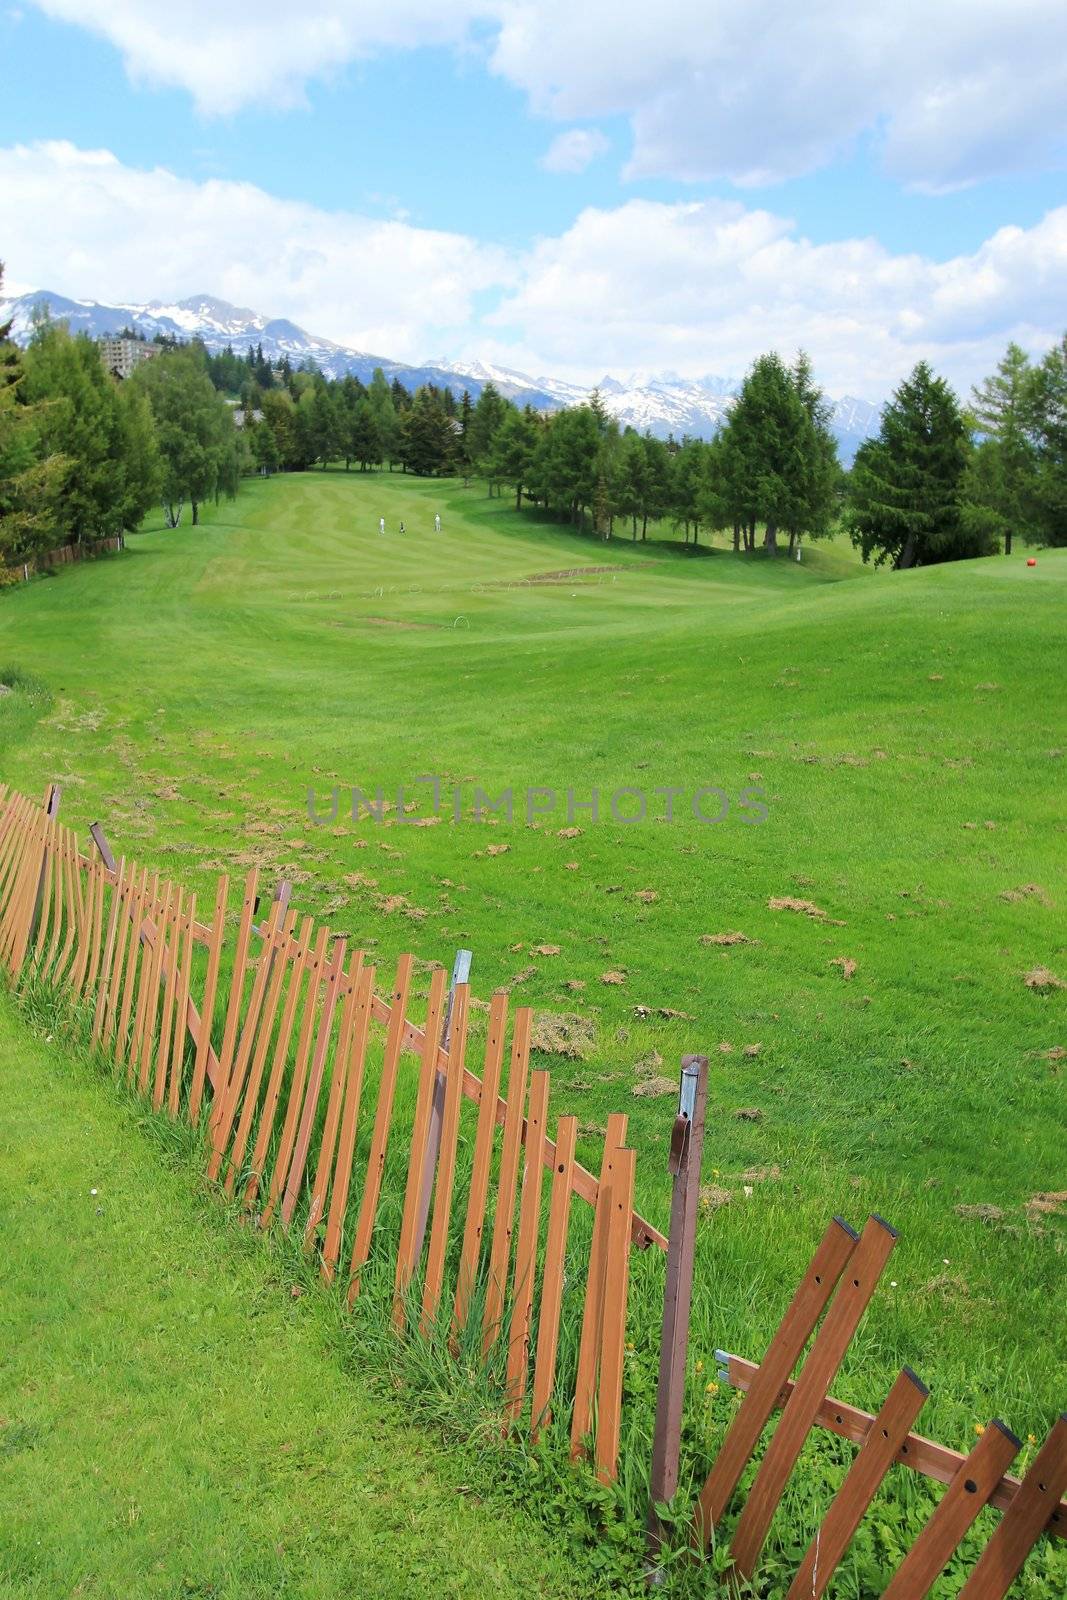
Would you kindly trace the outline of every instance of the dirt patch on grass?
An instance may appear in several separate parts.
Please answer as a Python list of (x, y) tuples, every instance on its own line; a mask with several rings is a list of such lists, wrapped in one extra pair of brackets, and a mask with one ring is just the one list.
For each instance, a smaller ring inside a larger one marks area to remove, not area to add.
[(1009, 903), (1018, 903), (1033, 899), (1046, 906), (1050, 906), (1052, 902), (1044, 888), (1036, 883), (1030, 883), (1017, 886), (1000, 892), (998, 898), (1002, 901)]
[(574, 1014), (546, 1012), (539, 1012), (536, 1017), (531, 1037), (531, 1049), (544, 1054), (556, 1055), (570, 1059), (585, 1060), (595, 1045), (595, 1030), (591, 1019)]
[(444, 624), (415, 622), (404, 620), (375, 616), (367, 616), (357, 620), (357, 625), (361, 623), (373, 626), (421, 631), (428, 630), (439, 630)]
[(714, 934), (705, 934), (700, 937), (700, 943), (705, 946), (730, 946), (755, 944), (759, 942), (750, 938), (741, 931), (735, 930)]
[(1023, 981), (1028, 988), (1040, 993), (1046, 993), (1067, 988), (1067, 984), (1045, 966), (1038, 966), (1023, 975)]
[(815, 918), (822, 918), (826, 916), (826, 912), (812, 901), (789, 896), (771, 897), (768, 901), (768, 908), (774, 911), (789, 911)]

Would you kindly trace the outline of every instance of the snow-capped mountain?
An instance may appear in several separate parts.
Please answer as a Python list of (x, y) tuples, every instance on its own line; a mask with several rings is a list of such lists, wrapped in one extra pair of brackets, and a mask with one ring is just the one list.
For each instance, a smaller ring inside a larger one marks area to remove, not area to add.
[[(287, 356), (294, 367), (310, 360), (332, 379), (351, 373), (368, 383), (376, 366), (411, 389), (427, 383), (450, 387), (458, 396), (465, 388), (475, 400), (489, 382), (515, 403), (549, 411), (584, 402), (591, 390), (559, 379), (531, 376), (501, 365), (433, 360), (421, 366), (401, 363), (312, 335), (286, 319), (274, 319), (203, 293), (174, 303), (105, 305), (91, 300), (75, 300), (41, 289), (0, 303), (0, 325), (11, 319), (13, 339), (25, 345), (31, 336), (35, 308), (46, 304), (54, 318), (68, 321), (72, 331), (98, 338), (132, 327), (150, 339), (158, 334), (181, 339), (199, 338), (215, 354), (230, 345), (239, 355), (260, 344), (267, 359), (276, 362)], [(711, 437), (721, 428), (741, 381), (712, 375), (694, 379), (671, 374), (634, 373), (624, 376), (605, 375), (597, 386), (605, 409), (622, 425), (660, 437)], [(881, 406), (852, 397), (835, 400), (831, 423), (842, 459), (849, 463), (862, 440), (877, 431)]]

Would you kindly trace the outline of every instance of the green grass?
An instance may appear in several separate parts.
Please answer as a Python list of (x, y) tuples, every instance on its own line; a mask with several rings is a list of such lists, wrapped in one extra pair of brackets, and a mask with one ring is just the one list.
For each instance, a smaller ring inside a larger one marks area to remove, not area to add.
[[(875, 1407), (904, 1360), (934, 1387), (919, 1426), (959, 1449), (996, 1413), (1023, 1435), (1043, 1432), (1066, 1401), (1064, 1220), (1025, 1209), (1036, 1192), (1063, 1190), (1067, 1076), (1049, 1052), (1066, 1044), (1065, 992), (1028, 989), (1023, 974), (1045, 965), (1066, 981), (1063, 654), (1067, 614), (1067, 555), (1051, 552), (899, 574), (866, 572), (840, 544), (806, 551), (802, 564), (620, 539), (605, 545), (455, 485), (335, 472), (252, 483), (197, 530), (149, 528), (123, 557), (61, 572), (0, 599), (0, 657), (39, 687), (0, 697), (0, 775), (34, 793), (58, 778), (68, 822), (102, 819), (114, 845), (206, 892), (219, 867), (292, 876), (296, 900), (389, 964), (400, 950), (447, 961), (458, 944), (473, 948), (475, 993), (511, 983), (515, 1001), (587, 1019), (594, 1041), (584, 1061), (552, 1056), (554, 1114), (574, 1110), (589, 1133), (578, 1153), (589, 1164), (608, 1110), (629, 1109), (642, 1210), (664, 1226), (670, 1099), (631, 1094), (649, 1071), (672, 1078), (684, 1050), (713, 1057), (705, 1179), (731, 1195), (701, 1226), (687, 1464), (697, 1473), (729, 1416), (729, 1397), (703, 1393), (716, 1345), (759, 1356), (829, 1215), (886, 1214), (902, 1240), (836, 1387), (844, 1398)], [(473, 780), (492, 792), (535, 785), (607, 798), (618, 787), (763, 786), (770, 815), (764, 827), (576, 819), (582, 834), (564, 840), (564, 805), (537, 826), (472, 821)], [(317, 828), (307, 818), (307, 788), (408, 784), (426, 772), (463, 785), (464, 818), (422, 828), (346, 820)], [(634, 1291), (643, 1331), (628, 1383), (648, 1389), (658, 1262), (642, 1261)], [(816, 1510), (795, 1492), (778, 1548), (811, 1534)], [(823, 918), (767, 908), (777, 895), (814, 901)], [(603, 565), (609, 571), (530, 585), (529, 577)], [(753, 943), (702, 945), (701, 936), (737, 929)], [(1029, 1593), (1061, 1594), (1062, 1564)], [(636, 1016), (635, 1006), (666, 1007), (687, 1017)]]
[(4, 1599), (143, 1596), (253, 1600), (282, 1594), (326, 1600), (344, 1594), (380, 1597), (566, 1595), (590, 1576), (499, 1497), (472, 1492), (470, 1451), (435, 1449), (386, 1394), (372, 1392), (353, 1364), (345, 1365), (332, 1302), (310, 1291), (293, 1298), (293, 1271), (283, 1251), (251, 1242), (189, 1181), (188, 1167), (162, 1131), (58, 1045), (31, 1037), (7, 1000), (0, 1000), (0, 1231), (5, 1265), (0, 1320), (0, 1591)]

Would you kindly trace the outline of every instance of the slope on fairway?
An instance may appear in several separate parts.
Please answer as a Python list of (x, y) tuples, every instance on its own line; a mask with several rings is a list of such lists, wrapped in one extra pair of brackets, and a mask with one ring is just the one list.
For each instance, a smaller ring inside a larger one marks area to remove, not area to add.
[[(554, 1111), (579, 1114), (586, 1162), (609, 1109), (629, 1108), (642, 1206), (663, 1221), (669, 1098), (631, 1092), (674, 1074), (680, 1052), (702, 1048), (714, 1057), (709, 1170), (730, 1199), (705, 1226), (701, 1261), (717, 1292), (702, 1302), (706, 1345), (757, 1351), (831, 1212), (883, 1211), (902, 1229), (890, 1315), (871, 1322), (860, 1400), (908, 1359), (938, 1387), (923, 1425), (960, 1445), (993, 1405), (1018, 1429), (1039, 1427), (1062, 1402), (1063, 1218), (1031, 1208), (1033, 1196), (1063, 1190), (1065, 990), (1028, 988), (1024, 975), (1044, 966), (1066, 982), (1063, 653), (1067, 628), (1067, 552), (994, 560), (845, 581), (847, 558), (814, 550), (796, 563), (580, 537), (471, 487), (331, 471), (249, 485), (201, 529), (147, 530), (123, 556), (2, 597), (0, 655), (47, 685), (53, 704), (21, 692), (0, 698), (0, 771), (32, 792), (59, 777), (71, 821), (103, 817), (116, 844), (205, 890), (220, 866), (291, 876), (298, 902), (374, 952), (383, 971), (400, 950), (447, 961), (457, 944), (473, 948), (475, 993), (508, 983), (516, 1002), (582, 1018), (591, 1040), (582, 1059), (551, 1055)], [(333, 783), (415, 796), (423, 773), (463, 786), (463, 816), (422, 828), (347, 819), (316, 827), (306, 812), (309, 786), (322, 806)], [(766, 824), (614, 821), (608, 799), (621, 786), (683, 791), (717, 784), (733, 796), (750, 783), (766, 791)], [(472, 820), (473, 783), (516, 795), (514, 822)], [(529, 785), (557, 791), (556, 812), (527, 827), (520, 798)], [(579, 812), (567, 838), (566, 791), (587, 802), (596, 788), (602, 815)], [(781, 897), (811, 903), (815, 912), (770, 909)], [(733, 946), (702, 942), (726, 932), (745, 935)]]
[(195, 1205), (188, 1181), (140, 1131), (128, 1104), (60, 1050), (29, 1038), (24, 1021), (0, 998), (0, 1226), (4, 1263), (0, 1327), (0, 1595), (20, 1600), (61, 1596), (212, 1596), (214, 1600), (262, 1600), (282, 1593), (317, 1600), (348, 1594), (418, 1600), (429, 1594), (464, 1596), (574, 1593), (574, 1572), (522, 1518), (508, 1509), (466, 1498), (463, 1457), (430, 1448), (391, 1405), (342, 1369), (332, 1349), (329, 1305), (314, 1292), (295, 1300), (270, 1253), (237, 1234), (213, 1203)]

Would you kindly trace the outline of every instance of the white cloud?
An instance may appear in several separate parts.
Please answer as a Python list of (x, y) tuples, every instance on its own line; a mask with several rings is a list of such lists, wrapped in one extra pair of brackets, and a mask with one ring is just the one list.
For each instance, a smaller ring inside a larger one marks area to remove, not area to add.
[(802, 8), (774, 0), (573, 0), (328, 0), (256, 0), (167, 0), (36, 0), (48, 15), (92, 29), (119, 47), (134, 78), (187, 89), (205, 112), (232, 112), (251, 102), (292, 104), (309, 80), (331, 75), (350, 62), (389, 50), (443, 45), (487, 50), (491, 68), (525, 93), (536, 113), (561, 121), (626, 116), (634, 134), (629, 173), (755, 185), (807, 172), (829, 162), (866, 134), (880, 140), (888, 172), (907, 183), (937, 190), (995, 175), (1067, 162), (1067, 8), (1055, 0), (909, 0), (862, 6), (851, 0), (811, 0)]
[(506, 252), (458, 235), (277, 198), (250, 184), (213, 179), (196, 183), (161, 168), (142, 170), (123, 165), (108, 151), (84, 151), (62, 141), (0, 150), (0, 232), (12, 280), (76, 297), (125, 302), (178, 299), (203, 290), (264, 313), (287, 317), (308, 329), (361, 349), (401, 359), (418, 358), (428, 346), (445, 343), (470, 326), (474, 296), (514, 278), (515, 264)]
[(1067, 262), (1067, 207), (1052, 211), (1032, 229), (1002, 228), (973, 253), (938, 262), (916, 253), (895, 255), (870, 238), (815, 245), (782, 216), (727, 200), (673, 204), (635, 200), (612, 210), (585, 209), (563, 234), (543, 239), (521, 255), (470, 238), (280, 199), (246, 183), (184, 180), (164, 169), (140, 170), (123, 165), (111, 153), (54, 143), (0, 150), (0, 225), (12, 293), (19, 284), (112, 303), (172, 300), (203, 291), (298, 323), (310, 332), (398, 360), (423, 360), (431, 349), (453, 358), (481, 356), (523, 370), (588, 382), (635, 369), (739, 375), (762, 350), (807, 348), (830, 392), (879, 400), (923, 357), (964, 391), (995, 364), (1010, 337), (1037, 353), (1062, 333)]
[(879, 399), (923, 357), (964, 389), (993, 365), (1010, 337), (1033, 350), (1045, 349), (1062, 330), (1067, 262), (1067, 207), (1051, 212), (1034, 229), (1002, 228), (973, 253), (938, 263), (918, 254), (894, 255), (869, 238), (817, 245), (797, 235), (788, 219), (728, 201), (668, 205), (636, 200), (612, 210), (587, 209), (562, 236), (541, 241), (524, 262), (521, 282), (486, 320), (490, 327), (518, 330), (524, 346), (547, 371), (583, 379), (636, 368), (672, 369), (686, 375), (742, 373), (761, 350), (807, 348), (823, 381), (834, 392)]
[(540, 165), (546, 170), (557, 173), (576, 174), (583, 172), (594, 160), (607, 152), (610, 147), (609, 142), (599, 130), (574, 128), (561, 133), (554, 139), (541, 159)]

